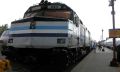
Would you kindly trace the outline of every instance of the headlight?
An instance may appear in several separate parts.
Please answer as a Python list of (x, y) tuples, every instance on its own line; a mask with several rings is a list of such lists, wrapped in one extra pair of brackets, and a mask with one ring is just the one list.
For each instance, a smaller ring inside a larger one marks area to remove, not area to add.
[(13, 43), (13, 39), (8, 39), (8, 43)]
[(63, 38), (58, 38), (57, 40), (57, 44), (65, 44), (65, 39)]

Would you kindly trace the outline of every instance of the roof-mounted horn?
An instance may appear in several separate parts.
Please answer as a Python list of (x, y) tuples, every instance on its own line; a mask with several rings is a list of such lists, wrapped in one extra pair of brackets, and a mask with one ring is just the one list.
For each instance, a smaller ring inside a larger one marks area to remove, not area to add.
[(44, 0), (41, 0), (40, 4), (41, 2), (41, 4), (44, 3)]
[(40, 4), (45, 4), (49, 3), (48, 0), (41, 0)]

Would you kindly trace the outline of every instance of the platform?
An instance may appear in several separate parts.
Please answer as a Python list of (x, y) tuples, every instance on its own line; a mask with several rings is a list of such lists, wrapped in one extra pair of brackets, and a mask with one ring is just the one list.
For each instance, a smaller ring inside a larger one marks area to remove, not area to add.
[(95, 49), (97, 50), (94, 50), (87, 56), (78, 64), (70, 71), (73, 72), (120, 72), (120, 67), (111, 67), (110, 64), (111, 59), (112, 61), (113, 51), (107, 48), (103, 48), (106, 50), (104, 51), (103, 51), (98, 48)]

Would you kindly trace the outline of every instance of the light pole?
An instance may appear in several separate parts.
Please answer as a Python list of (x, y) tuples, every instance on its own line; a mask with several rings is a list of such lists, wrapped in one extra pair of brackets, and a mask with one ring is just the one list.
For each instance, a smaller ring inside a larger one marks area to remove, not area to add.
[(102, 49), (104, 45), (103, 42), (104, 44), (103, 37), (103, 32), (104, 30), (102, 28), (102, 41), (101, 39)]
[[(110, 66), (114, 66), (114, 67), (118, 66), (117, 58), (116, 53), (115, 49), (116, 51), (116, 40), (117, 39), (113, 38), (113, 58), (111, 62), (110, 61)], [(117, 1), (115, 0), (111, 0), (108, 2), (110, 2), (109, 6), (112, 6), (112, 11), (111, 11), (113, 23), (113, 30), (115, 30), (115, 14), (114, 5), (114, 1)]]
[(102, 28), (102, 41), (103, 39), (103, 32), (104, 30)]

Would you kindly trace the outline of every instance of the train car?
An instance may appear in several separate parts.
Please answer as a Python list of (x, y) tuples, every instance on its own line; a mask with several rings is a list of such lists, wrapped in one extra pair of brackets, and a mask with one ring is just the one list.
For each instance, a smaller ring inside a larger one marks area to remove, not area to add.
[[(9, 58), (11, 59), (27, 61), (27, 62), (31, 60), (37, 60), (40, 62), (45, 61), (47, 62), (48, 60), (53, 62), (59, 63), (59, 65), (64, 63), (64, 65), (68, 65), (72, 63), (74, 63), (89, 52), (91, 39), (89, 30), (83, 24), (83, 23), (79, 18), (75, 11), (73, 11), (70, 7), (65, 4), (57, 2), (53, 3), (47, 1), (42, 0), (38, 5), (36, 5), (29, 7), (27, 11), (25, 13), (23, 19), (18, 20), (14, 21), (11, 23), (11, 27), (9, 33), (10, 34), (9, 37), (7, 45), (7, 48), (4, 48), (2, 52), (3, 52), (3, 55), (5, 55)], [(83, 50), (84, 52), (84, 53), (82, 52)]]
[[(101, 44), (102, 45), (112, 49), (113, 47), (113, 38), (109, 38), (107, 39), (102, 41)], [(120, 45), (120, 38), (116, 38), (116, 47)]]
[(0, 46), (5, 48), (9, 38), (9, 29), (7, 30), (5, 30), (0, 37)]

